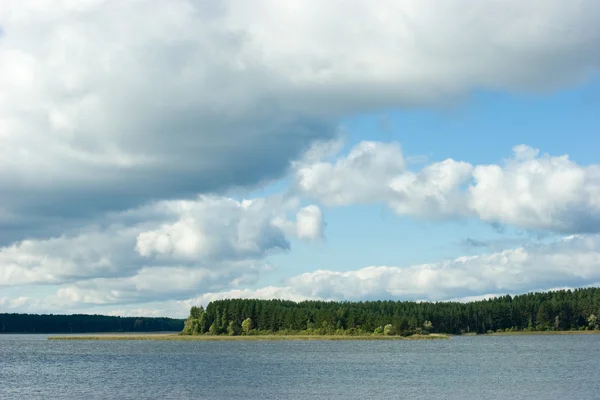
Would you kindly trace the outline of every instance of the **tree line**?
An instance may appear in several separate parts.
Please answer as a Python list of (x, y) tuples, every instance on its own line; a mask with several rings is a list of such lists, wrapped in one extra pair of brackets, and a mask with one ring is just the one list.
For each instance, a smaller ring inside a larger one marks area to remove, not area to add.
[(85, 333), (108, 332), (145, 332), (168, 331), (181, 331), (184, 326), (184, 320), (180, 319), (164, 318), (130, 317), (121, 317), (97, 315), (63, 315), (13, 314), (0, 314), (0, 333)]
[(465, 303), (457, 302), (366, 301), (362, 302), (340, 302), (310, 301), (296, 302), (281, 300), (234, 299), (213, 301), (206, 307), (192, 307), (182, 333), (191, 335), (206, 334), (220, 335), (285, 334), (327, 334), (359, 335), (370, 334), (405, 335), (435, 333), (458, 334), (476, 333), (480, 334), (500, 331), (599, 330), (598, 317), (600, 310), (600, 288), (579, 289), (525, 294), (512, 297), (508, 295), (490, 299)]

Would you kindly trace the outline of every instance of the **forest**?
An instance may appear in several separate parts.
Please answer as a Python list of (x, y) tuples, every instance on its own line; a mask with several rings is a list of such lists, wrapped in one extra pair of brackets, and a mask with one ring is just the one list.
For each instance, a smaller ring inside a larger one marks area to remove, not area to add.
[(0, 333), (88, 333), (111, 332), (146, 332), (169, 331), (181, 331), (184, 326), (184, 320), (167, 318), (125, 317), (120, 317), (97, 315), (62, 315), (10, 314), (0, 314)]
[(182, 333), (189, 335), (251, 335), (274, 334), (357, 335), (404, 335), (437, 333), (454, 334), (480, 334), (497, 332), (538, 331), (599, 330), (598, 317), (600, 313), (600, 288), (584, 288), (586, 289), (566, 290), (525, 294), (512, 297), (508, 295), (490, 299), (466, 303), (454, 302), (371, 301), (359, 302), (293, 301), (273, 300), (234, 299), (214, 301), (203, 307), (192, 307)]

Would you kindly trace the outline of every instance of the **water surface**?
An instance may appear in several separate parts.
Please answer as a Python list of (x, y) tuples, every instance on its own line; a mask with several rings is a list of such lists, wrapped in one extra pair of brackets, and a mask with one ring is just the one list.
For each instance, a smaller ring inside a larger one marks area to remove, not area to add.
[(271, 342), (143, 341), (48, 341), (45, 335), (0, 335), (0, 399), (117, 399), (293, 399), (445, 399), (449, 400), (480, 399), (524, 399), (531, 400), (600, 398), (600, 335), (455, 337), (450, 340), (428, 341), (275, 341)]

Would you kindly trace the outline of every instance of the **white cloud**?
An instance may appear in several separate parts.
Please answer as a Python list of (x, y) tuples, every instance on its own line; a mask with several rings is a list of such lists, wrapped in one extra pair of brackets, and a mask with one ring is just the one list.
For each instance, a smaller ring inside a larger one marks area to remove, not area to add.
[(96, 1), (56, 1), (49, 4), (33, 0), (4, 0), (0, 5), (0, 141), (0, 195), (3, 199), (3, 214), (41, 218), (49, 214), (67, 218), (135, 207), (149, 200), (187, 196), (255, 183), (278, 175), (314, 139), (332, 137), (335, 120), (358, 111), (446, 102), (473, 88), (536, 91), (581, 81), (598, 69), (600, 28), (596, 21), (600, 6), (596, 0), (580, 1), (567, 7), (561, 0), (487, 2), (472, 8), (471, 0), (435, 1), (381, 1), (376, 7), (364, 0), (335, 3), (312, 0), (293, 4), (272, 0), (249, 2), (236, 0), (216, 1), (175, 0), (158, 3), (150, 0)]
[(118, 275), (130, 273), (135, 266), (127, 256), (130, 252), (127, 246), (134, 246), (135, 242), (132, 235), (134, 231), (130, 229), (113, 227), (104, 231), (98, 231), (90, 226), (89, 230), (70, 237), (66, 236), (41, 240), (28, 240), (9, 246), (0, 248), (0, 285), (19, 285), (33, 283), (57, 283), (86, 278), (92, 276)]
[(281, 287), (270, 286), (258, 289), (239, 289), (222, 292), (210, 293), (206, 293), (194, 298), (181, 302), (187, 306), (187, 310), (194, 305), (203, 305), (205, 306), (212, 301), (234, 298), (251, 299), (264, 299), (262, 300), (278, 299), (295, 301), (314, 300), (318, 300), (320, 298), (299, 293), (290, 287)]
[(299, 210), (296, 216), (296, 233), (299, 238), (312, 240), (324, 237), (323, 236), (324, 226), (323, 214), (319, 207), (314, 205), (310, 205)]
[[(80, 312), (125, 315), (186, 317), (192, 305), (206, 305), (212, 301), (231, 298), (284, 299), (295, 301), (312, 300), (378, 300), (385, 299), (427, 301), (474, 301), (501, 295), (579, 287), (596, 286), (600, 283), (600, 235), (579, 235), (544, 244), (533, 244), (494, 253), (407, 267), (373, 266), (346, 272), (319, 270), (287, 279), (284, 286), (269, 286), (256, 289), (238, 288), (218, 290), (220, 278), (212, 282), (211, 271), (176, 268), (164, 269), (158, 268), (146, 269), (131, 278), (97, 279), (64, 286), (54, 295), (41, 299), (35, 299), (25, 296), (13, 299), (0, 297), (0, 306), (17, 311), (38, 310), (35, 312)], [(183, 300), (195, 290), (201, 293)], [(243, 285), (256, 283), (247, 280)]]
[(417, 173), (404, 169), (401, 161), (403, 157), (397, 144), (386, 143), (362, 142), (355, 146), (347, 156), (340, 156), (337, 160), (300, 163), (296, 165), (295, 177), (298, 192), (327, 204), (343, 205), (357, 203), (386, 203), (398, 214), (431, 219), (442, 218), (475, 217), (488, 222), (507, 224), (530, 230), (543, 230), (562, 233), (576, 233), (597, 232), (600, 228), (600, 165), (580, 166), (565, 156), (539, 155), (539, 150), (523, 145), (514, 147), (514, 156), (501, 165), (475, 165), (450, 159), (428, 165)]
[[(475, 301), (510, 294), (514, 295), (532, 291), (542, 291), (591, 286), (597, 286), (600, 282), (600, 235), (582, 235), (567, 237), (552, 243), (530, 245), (482, 255), (407, 267), (373, 266), (346, 272), (320, 270), (295, 276), (286, 280), (284, 287), (270, 286), (257, 289), (239, 289), (206, 293), (184, 301), (167, 302), (173, 310), (178, 309), (177, 313), (172, 315), (185, 316), (192, 305), (206, 305), (212, 301), (231, 298), (284, 299), (296, 301), (311, 300), (349, 300), (353, 301), (386, 299), (424, 301)], [(166, 307), (156, 305), (160, 310)]]
[(21, 310), (27, 307), (31, 301), (31, 298), (25, 296), (21, 296), (16, 298), (11, 298), (4, 296), (6, 297), (0, 297), (0, 307), (5, 310)]
[(221, 290), (231, 287), (256, 283), (259, 274), (272, 268), (269, 264), (262, 262), (219, 263), (218, 269), (169, 266), (157, 267), (143, 267), (132, 277), (100, 278), (81, 281), (59, 287), (56, 296), (56, 301), (69, 305), (94, 304), (117, 304), (138, 303), (156, 300), (184, 298), (195, 293)]
[[(47, 3), (34, 0), (4, 0), (0, 6), (0, 285), (65, 284), (60, 301), (82, 300), (93, 302), (150, 301), (149, 286), (160, 292), (160, 277), (178, 271), (190, 281), (174, 276), (165, 278), (165, 290), (224, 290), (254, 280), (253, 267), (274, 251), (287, 250), (289, 238), (312, 239), (323, 237), (324, 217), (316, 206), (286, 205), (284, 201), (240, 201), (205, 195), (195, 200), (174, 200), (255, 185), (280, 175), (315, 139), (323, 140), (295, 166), (300, 190), (329, 204), (386, 202), (398, 213), (433, 218), (475, 215), (487, 221), (562, 232), (596, 231), (599, 224), (598, 166), (583, 167), (561, 158), (541, 156), (529, 148), (519, 147), (515, 159), (502, 166), (473, 166), (452, 160), (431, 164), (419, 172), (408, 171), (399, 145), (364, 141), (336, 163), (327, 160), (342, 144), (325, 140), (335, 136), (339, 119), (363, 111), (445, 103), (475, 88), (536, 92), (580, 82), (599, 69), (600, 2), (584, 0), (566, 7), (561, 0), (488, 2), (473, 8), (470, 0), (381, 1), (377, 5), (361, 0), (338, 3), (309, 0), (299, 3), (272, 0), (242, 1), (61, 0)], [(558, 181), (569, 193), (550, 185)], [(136, 299), (136, 290), (149, 294)], [(475, 186), (465, 191), (471, 177)]]
[(554, 243), (533, 245), (480, 256), (462, 257), (449, 261), (406, 267), (373, 266), (354, 271), (342, 272), (321, 270), (303, 274), (289, 279), (286, 283), (298, 294), (311, 297), (331, 298), (341, 300), (351, 300), (392, 298), (412, 300), (443, 300), (471, 296), (478, 296), (490, 293), (520, 293), (539, 288), (553, 288), (563, 285), (579, 287), (600, 281), (600, 235), (570, 237)]
[(362, 203), (388, 197), (391, 191), (389, 181), (404, 171), (404, 162), (400, 146), (395, 143), (386, 143), (367, 141), (363, 141), (352, 148), (348, 155), (333, 162), (318, 161), (313, 163), (298, 163), (296, 171), (297, 186), (302, 193), (319, 199), (329, 205), (341, 205), (353, 203)]
[(546, 155), (539, 156), (539, 150), (522, 145), (514, 147), (514, 157), (508, 160), (504, 166), (492, 165), (481, 165), (474, 168), (473, 175), (476, 183), (469, 188), (468, 194), (470, 206), (482, 220), (514, 225), (530, 229), (539, 229), (563, 232), (597, 232), (600, 228), (600, 165), (581, 166), (572, 161), (566, 155), (557, 157)]
[[(104, 288), (113, 285), (133, 296), (134, 291), (144, 292), (150, 290), (150, 286), (156, 286), (155, 293), (166, 288), (196, 290), (203, 284), (205, 290), (226, 285), (236, 285), (247, 281), (248, 276), (256, 277), (258, 267), (269, 253), (290, 249), (289, 237), (296, 236), (302, 239), (317, 239), (323, 235), (323, 218), (320, 209), (315, 206), (299, 207), (296, 201), (276, 197), (239, 201), (229, 198), (209, 196), (202, 196), (192, 201), (165, 201), (110, 217), (112, 224), (105, 228), (92, 226), (57, 238), (24, 241), (13, 245), (0, 248), (0, 285), (47, 284), (72, 283), (81, 289), (83, 280), (88, 285), (90, 278), (109, 279), (110, 285), (101, 280), (94, 283), (105, 294), (110, 291)], [(78, 293), (70, 289), (62, 294)], [(119, 295), (106, 294), (112, 299)], [(296, 212), (296, 219), (288, 218)]]
[(201, 259), (220, 259), (234, 256), (238, 258), (254, 258), (263, 257), (266, 252), (277, 249), (284, 250), (289, 249), (289, 243), (283, 231), (272, 222), (277, 217), (285, 219), (285, 206), (274, 201), (268, 202), (263, 199), (239, 201), (225, 198), (202, 197), (197, 201), (178, 201), (178, 217), (176, 221), (140, 233), (137, 237), (136, 251), (143, 257), (154, 256), (188, 260)]
[(468, 215), (469, 211), (464, 200), (464, 196), (460, 189), (471, 178), (472, 166), (465, 162), (458, 162), (451, 159), (425, 166), (418, 174), (407, 171), (392, 179), (388, 186), (392, 189), (388, 202), (390, 206), (400, 215), (410, 215), (428, 218), (438, 218), (447, 216)]

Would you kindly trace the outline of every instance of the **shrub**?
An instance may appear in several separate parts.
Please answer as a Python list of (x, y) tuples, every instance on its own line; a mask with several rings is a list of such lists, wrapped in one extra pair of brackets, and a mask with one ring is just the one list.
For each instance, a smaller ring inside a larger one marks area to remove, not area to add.
[(387, 336), (395, 335), (396, 333), (395, 328), (390, 324), (386, 324), (383, 330), (383, 334)]

